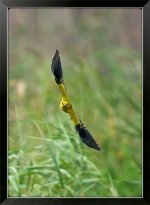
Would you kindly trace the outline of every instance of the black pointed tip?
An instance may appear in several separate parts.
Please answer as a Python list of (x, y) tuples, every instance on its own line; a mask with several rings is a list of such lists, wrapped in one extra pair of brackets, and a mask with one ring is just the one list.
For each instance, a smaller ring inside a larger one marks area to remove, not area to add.
[(98, 146), (99, 147), (95, 148), (96, 150), (101, 151), (101, 148)]
[(56, 49), (55, 55), (59, 56), (59, 51)]
[(51, 69), (55, 77), (55, 80), (57, 84), (59, 84), (63, 82), (63, 76), (61, 64), (59, 53), (60, 52), (56, 49), (55, 55), (54, 56), (52, 60)]
[(96, 146), (90, 147), (96, 150), (101, 151), (101, 149), (97, 143), (94, 145)]

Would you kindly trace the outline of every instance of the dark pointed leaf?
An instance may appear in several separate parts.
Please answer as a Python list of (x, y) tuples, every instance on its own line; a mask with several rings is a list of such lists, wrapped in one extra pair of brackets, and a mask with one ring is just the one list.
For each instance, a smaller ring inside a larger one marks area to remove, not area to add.
[(57, 84), (59, 84), (63, 82), (63, 76), (61, 64), (59, 53), (59, 52), (57, 49), (56, 52), (53, 58), (52, 62), (51, 69), (55, 77), (55, 80)]
[(84, 143), (88, 146), (95, 149), (100, 151), (101, 150), (99, 146), (94, 139), (87, 129), (84, 127), (82, 126), (84, 125), (78, 124), (80, 125), (76, 125), (75, 127), (77, 131), (78, 132), (81, 139), (83, 143)]

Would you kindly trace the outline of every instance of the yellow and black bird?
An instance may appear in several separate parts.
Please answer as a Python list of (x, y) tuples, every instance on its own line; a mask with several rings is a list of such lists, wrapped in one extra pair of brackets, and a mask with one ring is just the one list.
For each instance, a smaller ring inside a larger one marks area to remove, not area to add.
[(59, 87), (62, 97), (60, 104), (60, 108), (65, 112), (69, 114), (75, 126), (76, 131), (78, 132), (81, 139), (83, 143), (84, 143), (88, 146), (95, 149), (100, 151), (100, 148), (88, 130), (85, 128), (77, 114), (76, 114), (68, 97), (64, 82), (63, 78), (63, 74), (61, 64), (59, 53), (59, 52), (57, 49), (56, 52), (53, 58), (52, 62), (51, 69), (55, 77), (55, 80)]

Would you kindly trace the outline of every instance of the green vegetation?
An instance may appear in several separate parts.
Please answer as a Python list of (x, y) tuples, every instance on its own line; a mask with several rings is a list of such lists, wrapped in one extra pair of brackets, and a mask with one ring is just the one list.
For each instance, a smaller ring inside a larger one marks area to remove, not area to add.
[[(50, 69), (51, 59), (43, 59), (38, 63), (30, 52), (27, 57), (10, 70), (9, 75), (9, 178), (9, 196), (44, 196), (55, 197), (63, 196), (72, 197), (77, 196), (81, 197), (116, 196), (141, 196), (141, 145), (142, 136), (141, 131), (141, 68), (140, 57), (135, 51), (109, 47), (91, 54), (88, 58), (70, 53), (68, 56), (60, 52), (66, 85), (71, 99), (76, 111), (78, 112), (85, 125), (93, 135), (96, 140), (102, 147), (102, 151), (98, 152), (87, 147), (82, 143), (68, 115), (63, 112), (59, 109), (60, 93)], [(52, 60), (53, 52), (50, 56)]]

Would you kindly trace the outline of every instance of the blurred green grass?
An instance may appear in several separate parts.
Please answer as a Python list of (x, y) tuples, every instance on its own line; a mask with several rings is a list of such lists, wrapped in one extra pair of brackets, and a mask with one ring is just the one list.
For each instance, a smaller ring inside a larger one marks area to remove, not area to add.
[(43, 58), (38, 61), (33, 52), (28, 52), (28, 54), (19, 58), (18, 63), (13, 66), (9, 72), (9, 163), (9, 196), (42, 196), (57, 197), (62, 196), (97, 197), (106, 196), (110, 197), (119, 196), (141, 196), (142, 192), (142, 171), (141, 167), (142, 159), (142, 104), (141, 58), (136, 50), (114, 47), (109, 46), (101, 50), (95, 50), (89, 55), (82, 57), (81, 53), (76, 53), (72, 50), (67, 51), (66, 53), (60, 52), (65, 82), (70, 98), (75, 109), (85, 125), (93, 135), (96, 140), (102, 147), (102, 151), (98, 152), (87, 147), (82, 143), (68, 115), (62, 112), (59, 108), (59, 104), (61, 97), (53, 76), (50, 70), (51, 60), (54, 53), (50, 53), (50, 58)]

